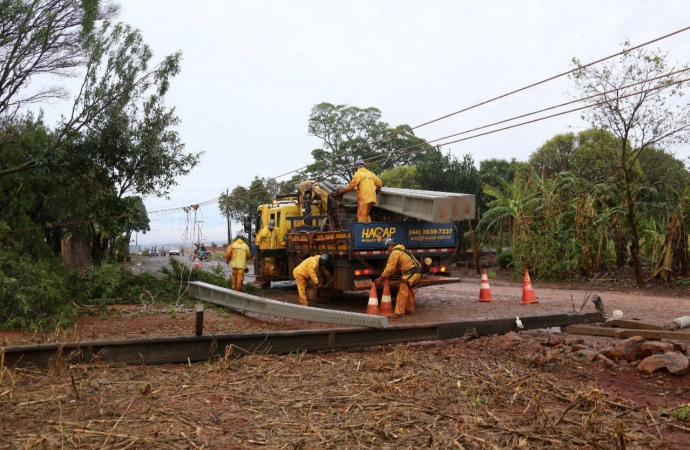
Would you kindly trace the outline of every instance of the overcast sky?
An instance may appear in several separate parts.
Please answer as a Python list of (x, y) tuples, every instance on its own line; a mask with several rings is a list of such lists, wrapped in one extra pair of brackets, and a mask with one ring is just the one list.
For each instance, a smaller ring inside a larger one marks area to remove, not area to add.
[[(169, 200), (152, 198), (144, 200), (149, 211), (194, 204), (218, 197), (221, 192), (239, 185), (248, 186), (254, 176), (274, 177), (312, 162), (310, 151), (321, 145), (318, 139), (307, 135), (307, 120), (312, 107), (321, 102), (379, 108), (389, 125), (416, 125), (569, 70), (573, 56), (586, 63), (618, 52), (625, 38), (639, 44), (690, 25), (689, 1), (588, 0), (566, 1), (421, 1), (394, 0), (342, 1), (120, 0), (122, 21), (140, 29), (158, 59), (178, 50), (183, 52), (182, 71), (174, 80), (167, 100), (182, 121), (179, 131), (188, 151), (205, 151), (200, 164), (173, 191)], [(416, 130), (417, 135), (429, 140), (567, 101), (575, 88), (567, 76), (547, 84)], [(588, 125), (574, 114), (451, 145), (450, 150), (460, 158), (469, 152), (476, 163), (491, 158), (526, 160), (531, 152), (558, 133), (581, 130)], [(140, 246), (180, 242), (185, 228), (185, 215), (150, 215), (152, 232), (137, 237)], [(227, 241), (226, 221), (215, 204), (203, 207), (205, 243)], [(656, 43), (655, 47), (667, 51), (671, 62), (690, 63), (690, 31)], [(688, 153), (685, 148), (677, 149), (684, 159)]]

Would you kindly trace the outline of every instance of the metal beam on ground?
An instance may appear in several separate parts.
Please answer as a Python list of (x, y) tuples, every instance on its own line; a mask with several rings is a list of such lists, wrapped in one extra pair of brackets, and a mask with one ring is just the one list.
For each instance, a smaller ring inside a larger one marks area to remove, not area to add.
[(654, 339), (659, 340), (663, 339), (678, 340), (690, 340), (690, 332), (672, 331), (643, 330), (639, 329), (626, 329), (578, 325), (571, 325), (562, 327), (562, 331), (567, 333), (588, 335), (597, 336), (604, 336), (622, 339), (638, 336), (648, 339)]
[(630, 329), (658, 330), (664, 330), (664, 326), (653, 324), (641, 322), (637, 322), (632, 320), (612, 319), (609, 319), (603, 324), (607, 327), (616, 327)]
[(385, 328), (389, 326), (388, 318), (381, 316), (330, 310), (302, 306), (259, 297), (201, 282), (190, 282), (188, 290), (189, 294), (198, 299), (235, 310), (269, 315), (278, 317), (324, 323), (364, 327)]
[(384, 329), (362, 328), (306, 330), (260, 333), (249, 333), (228, 335), (172, 337), (55, 343), (26, 346), (0, 347), (0, 353), (6, 367), (34, 366), (46, 368), (52, 363), (88, 363), (94, 361), (114, 362), (129, 364), (157, 364), (198, 362), (224, 356), (228, 352), (234, 354), (257, 353), (284, 354), (296, 351), (316, 351), (364, 347), (400, 343), (469, 337), (559, 326), (600, 322), (604, 320), (603, 311), (592, 313), (520, 317), (523, 328), (519, 328), (514, 317), (503, 319), (479, 320), (389, 327)]

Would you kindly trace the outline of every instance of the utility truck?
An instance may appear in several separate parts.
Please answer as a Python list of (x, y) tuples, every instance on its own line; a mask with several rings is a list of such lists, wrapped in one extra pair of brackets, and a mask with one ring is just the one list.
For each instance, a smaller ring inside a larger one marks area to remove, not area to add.
[[(257, 231), (267, 226), (269, 220), (274, 220), (280, 246), (274, 249), (257, 249), (254, 261), (254, 273), (263, 287), (269, 287), (271, 282), (294, 279), (292, 270), (309, 256), (326, 253), (332, 256), (333, 266), (328, 268), (334, 278), (317, 291), (309, 290), (310, 300), (323, 299), (347, 291), (369, 290), (372, 283), (384, 270), (389, 255), (383, 245), (386, 238), (391, 238), (408, 248), (423, 265), (423, 273), (419, 287), (457, 282), (461, 280), (449, 276), (448, 265), (456, 251), (457, 239), (454, 222), (473, 218), (475, 214), (475, 195), (405, 189), (383, 188), (378, 195), (378, 203), (371, 211), (372, 223), (356, 223), (356, 204), (346, 204), (343, 199), (355, 200), (354, 191), (339, 197), (336, 193), (340, 186), (324, 181), (308, 181), (300, 182), (296, 193), (277, 195), (273, 203), (258, 206), (255, 227)], [(399, 280), (391, 279), (390, 284), (393, 293), (398, 289)]]

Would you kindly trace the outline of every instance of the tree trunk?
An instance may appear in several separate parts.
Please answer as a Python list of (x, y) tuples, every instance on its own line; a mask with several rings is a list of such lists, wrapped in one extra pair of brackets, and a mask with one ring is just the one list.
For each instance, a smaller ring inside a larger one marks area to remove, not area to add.
[(627, 165), (627, 152), (626, 154), (627, 139), (623, 139), (622, 142), (621, 159), (622, 157), (621, 165), (624, 174), (625, 188), (624, 192), (627, 208), (626, 216), (631, 230), (631, 239), (630, 248), (637, 288), (646, 288), (646, 283), (643, 275), (639, 252), (640, 248), (639, 243), (639, 235), (635, 217), (634, 201), (630, 187), (631, 182), (630, 175), (630, 170)]
[(621, 225), (616, 221), (613, 228), (614, 238), (614, 243), (616, 258), (616, 266), (620, 268), (624, 267), (626, 263), (628, 250), (627, 241)]
[(102, 234), (99, 232), (92, 235), (91, 251), (91, 255), (92, 263), (96, 266), (100, 266), (104, 258), (105, 252), (107, 248), (107, 239), (102, 239)]

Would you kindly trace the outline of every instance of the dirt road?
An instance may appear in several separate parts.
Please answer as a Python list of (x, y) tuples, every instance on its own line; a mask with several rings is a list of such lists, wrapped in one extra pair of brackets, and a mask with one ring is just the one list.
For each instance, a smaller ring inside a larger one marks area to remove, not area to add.
[[(388, 346), (346, 352), (300, 353), (279, 356), (249, 355), (239, 358), (230, 356), (203, 364), (125, 367), (100, 363), (71, 366), (57, 359), (47, 372), (0, 367), (0, 448), (291, 448), (470, 448), (618, 448), (615, 440), (623, 440), (629, 448), (684, 449), (690, 441), (690, 375), (674, 376), (663, 370), (646, 376), (626, 362), (576, 362), (569, 357), (577, 344), (600, 350), (617, 342), (609, 338), (568, 335), (552, 329), (496, 336)], [(494, 302), (478, 302), (480, 278), (470, 270), (456, 271), (461, 283), (420, 289), (415, 313), (399, 320), (401, 324), (550, 314), (577, 311), (588, 292), (600, 295), (608, 312), (619, 308), (626, 318), (661, 324), (681, 315), (690, 315), (690, 294), (682, 284), (672, 289), (657, 285), (642, 293), (624, 279), (601, 285), (533, 282), (538, 304), (521, 305), (522, 283), (508, 279), (490, 279)], [(194, 314), (191, 303), (174, 308), (157, 304), (114, 307), (102, 312), (84, 308), (74, 329), (47, 333), (0, 332), (0, 345), (62, 341), (194, 334)], [(255, 315), (247, 316), (213, 307), (205, 313), (204, 333), (215, 334), (321, 327), (325, 325)], [(295, 283), (280, 283), (270, 289), (252, 290), (255, 294), (296, 304)], [(368, 293), (353, 293), (322, 307), (365, 312)], [(149, 258), (134, 261), (131, 270), (157, 272), (168, 258)], [(204, 271), (219, 263), (200, 263)]]

